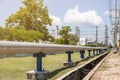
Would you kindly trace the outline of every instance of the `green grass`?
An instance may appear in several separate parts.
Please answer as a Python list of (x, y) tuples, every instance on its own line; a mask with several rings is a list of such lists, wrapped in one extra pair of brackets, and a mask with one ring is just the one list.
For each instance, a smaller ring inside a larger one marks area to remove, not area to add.
[(34, 60), (32, 57), (25, 57), (21, 58), (8, 58), (0, 59), (0, 80), (26, 80), (26, 72), (30, 70), (35, 68), (35, 64), (34, 66), (35, 62), (35, 58)]
[[(15, 58), (8, 58), (0, 59), (0, 80), (26, 80), (26, 72), (29, 71), (30, 71), (36, 68), (36, 59), (32, 57), (17, 57)], [(72, 69), (75, 68), (75, 67), (69, 68), (63, 66), (63, 62), (66, 61), (67, 61), (67, 54), (58, 54), (54, 55), (48, 55), (44, 58), (43, 59), (43, 66), (44, 70), (49, 70), (51, 72), (51, 76), (50, 80), (54, 80), (59, 77), (61, 76)], [(73, 61), (77, 61), (80, 60), (79, 55), (80, 57), (79, 53), (75, 53), (73, 54), (72, 55), (72, 59)], [(86, 63), (85, 62), (84, 60), (83, 62), (79, 63), (76, 67), (82, 64)], [(87, 54), (88, 53), (84, 54), (87, 55)]]

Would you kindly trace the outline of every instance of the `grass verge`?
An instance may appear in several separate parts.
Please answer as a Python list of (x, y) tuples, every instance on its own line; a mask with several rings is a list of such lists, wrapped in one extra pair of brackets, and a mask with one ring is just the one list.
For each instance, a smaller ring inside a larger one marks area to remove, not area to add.
[[(36, 59), (32, 57), (16, 57), (14, 58), (6, 58), (0, 59), (0, 80), (26, 80), (26, 72), (29, 71), (30, 71), (36, 68)], [(44, 58), (43, 59), (43, 69), (45, 70), (49, 70), (51, 72), (51, 76), (50, 80), (54, 80), (59, 77), (62, 76), (62, 75), (76, 67), (82, 65), (80, 64), (84, 64), (84, 63), (89, 60), (87, 60), (79, 63), (77, 66), (70, 68), (64, 67), (62, 63), (65, 61), (67, 61), (67, 54), (58, 54), (54, 55), (48, 55)], [(80, 57), (79, 53), (75, 53), (73, 54), (72, 55), (72, 59), (74, 62), (80, 60), (80, 58), (78, 57)], [(88, 53), (86, 52), (85, 56), (87, 56)]]

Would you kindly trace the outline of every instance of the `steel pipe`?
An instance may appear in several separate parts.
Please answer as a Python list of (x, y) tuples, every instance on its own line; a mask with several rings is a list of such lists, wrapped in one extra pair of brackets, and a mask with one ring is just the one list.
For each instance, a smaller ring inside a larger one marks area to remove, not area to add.
[[(74, 51), (87, 50), (91, 50), (95, 49), (93, 50), (97, 49), (95, 50), (100, 49), (106, 49), (106, 47), (88, 47), (80, 46), (70, 45), (66, 45), (52, 44), (43, 44), (39, 43), (25, 42), (21, 42), (7, 41), (0, 41), (0, 54), (13, 54), (28, 53), (26, 54), (33, 53), (46, 52), (59, 52)], [(57, 53), (53, 53), (55, 54)]]

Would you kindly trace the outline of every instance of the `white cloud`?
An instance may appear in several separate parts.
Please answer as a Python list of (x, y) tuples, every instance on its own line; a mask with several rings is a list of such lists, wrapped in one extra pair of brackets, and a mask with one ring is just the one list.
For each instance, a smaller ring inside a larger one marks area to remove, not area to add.
[(106, 15), (110, 15), (110, 14), (109, 10), (107, 10), (102, 14)]
[(51, 20), (52, 18), (52, 26), (56, 26), (62, 24), (61, 19), (58, 17), (51, 15), (50, 16)]
[[(52, 25), (51, 26), (47, 25), (48, 30), (51, 35), (56, 36), (57, 34), (57, 27), (55, 26), (58, 26), (60, 30), (62, 23), (62, 22), (60, 18), (53, 15), (49, 15), (49, 16), (52, 20)], [(53, 31), (54, 31), (54, 32), (53, 33)]]
[(98, 15), (96, 11), (95, 10), (91, 10), (86, 12), (81, 13), (79, 10), (79, 5), (76, 5), (75, 8), (71, 9), (67, 11), (64, 17), (64, 22), (72, 24), (81, 25), (90, 25), (94, 26), (103, 24), (104, 23), (101, 17), (99, 16)]
[(111, 17), (115, 17), (115, 16), (119, 17), (119, 12), (118, 10), (116, 14), (115, 10), (109, 10), (111, 11), (107, 10), (102, 14), (106, 15), (110, 15)]

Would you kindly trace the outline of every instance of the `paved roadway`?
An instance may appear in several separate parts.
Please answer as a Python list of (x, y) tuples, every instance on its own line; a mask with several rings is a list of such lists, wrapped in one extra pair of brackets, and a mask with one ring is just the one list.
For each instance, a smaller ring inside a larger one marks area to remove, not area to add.
[(120, 58), (119, 53), (114, 54), (111, 52), (110, 54), (101, 65), (94, 74), (91, 79), (92, 80), (120, 80)]

